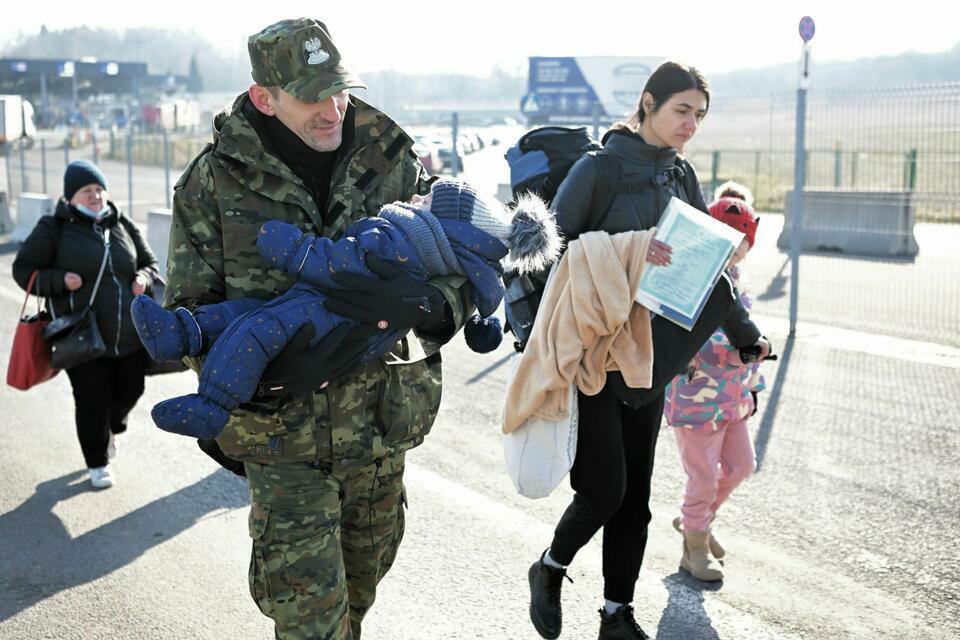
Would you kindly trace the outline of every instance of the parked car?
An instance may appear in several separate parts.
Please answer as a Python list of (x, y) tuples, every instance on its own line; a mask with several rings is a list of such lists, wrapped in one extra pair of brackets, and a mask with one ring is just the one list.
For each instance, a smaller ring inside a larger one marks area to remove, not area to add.
[(440, 156), (439, 147), (435, 144), (425, 139), (421, 138), (416, 140), (413, 149), (417, 155), (421, 163), (429, 174), (437, 174), (441, 172), (443, 168), (443, 162)]
[[(438, 152), (440, 159), (443, 164), (444, 170), (451, 170), (454, 165), (453, 152), (451, 146), (447, 146), (439, 148)], [(457, 172), (463, 172), (463, 152), (458, 149), (458, 154), (456, 160)]]
[(36, 134), (36, 128), (34, 120), (34, 111), (30, 102), (17, 95), (1, 95), (0, 100), (0, 146), (7, 144), (18, 144), (26, 148), (32, 147)]

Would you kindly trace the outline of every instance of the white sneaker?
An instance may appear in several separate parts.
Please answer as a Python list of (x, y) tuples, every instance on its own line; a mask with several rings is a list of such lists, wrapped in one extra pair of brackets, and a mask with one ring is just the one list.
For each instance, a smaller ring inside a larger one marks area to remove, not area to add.
[(109, 437), (108, 446), (106, 451), (108, 460), (111, 460), (116, 457), (117, 451), (115, 439), (115, 435), (111, 433)]
[(109, 467), (103, 466), (104, 467), (91, 468), (89, 471), (89, 475), (91, 484), (94, 488), (101, 489), (109, 488), (113, 486), (113, 478)]

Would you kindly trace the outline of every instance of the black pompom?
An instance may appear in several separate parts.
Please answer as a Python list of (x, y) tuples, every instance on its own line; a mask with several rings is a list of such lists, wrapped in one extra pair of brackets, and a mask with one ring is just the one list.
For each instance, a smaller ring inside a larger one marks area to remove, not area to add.
[(497, 349), (502, 340), (502, 328), (499, 319), (494, 316), (482, 318), (475, 313), (467, 322), (464, 328), (465, 339), (471, 350), (480, 353), (487, 353)]

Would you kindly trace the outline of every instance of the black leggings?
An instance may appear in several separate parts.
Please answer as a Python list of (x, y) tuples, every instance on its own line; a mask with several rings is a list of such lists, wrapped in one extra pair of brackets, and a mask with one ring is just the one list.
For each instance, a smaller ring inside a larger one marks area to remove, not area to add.
[(576, 458), (570, 476), (575, 495), (556, 528), (550, 551), (551, 558), (564, 565), (570, 564), (577, 552), (603, 527), (603, 559), (604, 597), (615, 602), (631, 603), (645, 550), (650, 519), (649, 500), (656, 445), (663, 408), (663, 393), (636, 410), (631, 409), (618, 400), (608, 386), (597, 395), (589, 396), (579, 393), (579, 426)]
[(126, 430), (128, 415), (144, 391), (144, 372), (146, 364), (145, 351), (141, 349), (131, 354), (117, 358), (101, 358), (67, 369), (75, 402), (75, 416), (77, 433), (87, 468), (101, 467), (107, 465), (107, 448), (111, 433), (118, 434)]

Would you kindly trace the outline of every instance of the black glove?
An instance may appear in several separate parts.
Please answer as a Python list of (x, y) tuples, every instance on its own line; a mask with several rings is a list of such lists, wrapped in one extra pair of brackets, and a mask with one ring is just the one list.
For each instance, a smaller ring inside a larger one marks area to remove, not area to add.
[[(758, 344), (757, 344), (741, 348), (739, 350), (740, 359), (743, 364), (748, 364), (757, 362), (760, 358), (760, 354), (762, 350), (761, 346)], [(765, 336), (761, 336), (770, 343), (770, 351), (764, 360), (777, 360), (778, 356), (773, 353), (773, 344)]]
[(439, 289), (411, 277), (399, 268), (372, 255), (366, 257), (367, 267), (381, 278), (377, 279), (350, 273), (336, 273), (331, 276), (333, 280), (341, 289), (324, 290), (329, 299), (323, 303), (329, 311), (384, 330), (401, 330), (417, 328), (429, 331), (442, 325), (445, 319), (445, 300)]
[(368, 338), (380, 331), (367, 325), (352, 326), (348, 323), (341, 323), (312, 347), (308, 346), (316, 334), (312, 324), (303, 325), (280, 354), (268, 364), (258, 385), (253, 401), (269, 400), (291, 394), (300, 394), (313, 391), (350, 370), (358, 364), (358, 359), (368, 347)]
[(197, 444), (202, 451), (225, 469), (239, 476), (244, 477), (246, 476), (243, 463), (226, 456), (215, 440), (211, 439), (198, 439)]

